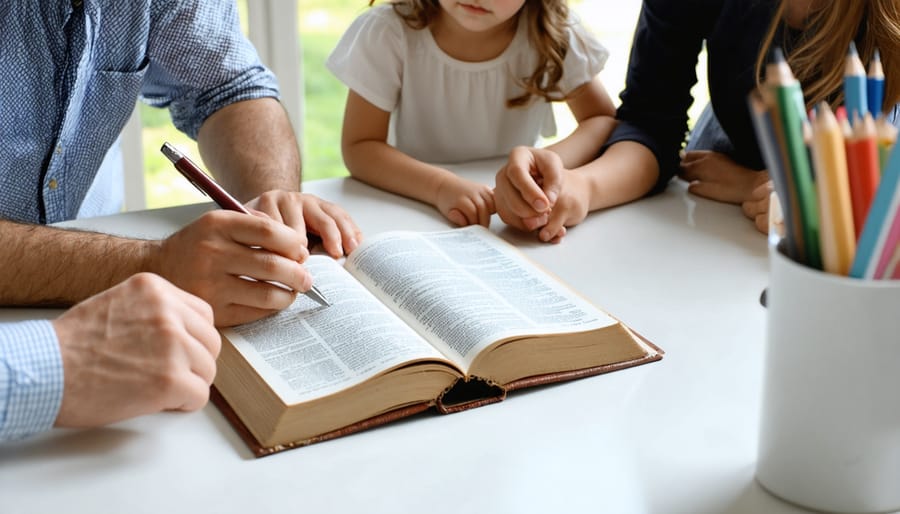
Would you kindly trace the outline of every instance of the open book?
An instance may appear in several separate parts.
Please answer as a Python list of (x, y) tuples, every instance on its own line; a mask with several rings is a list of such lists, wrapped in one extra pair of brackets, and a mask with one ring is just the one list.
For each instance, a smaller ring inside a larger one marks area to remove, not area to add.
[(274, 316), (222, 331), (224, 340), (212, 397), (257, 456), (333, 438), (394, 420), (432, 407), (447, 413), (499, 401), (511, 390), (602, 373), (660, 359), (663, 353), (528, 260), (522, 253), (481, 226), (435, 232), (388, 232), (368, 239), (341, 264), (326, 256), (311, 256), (306, 265), (332, 306), (322, 307), (301, 294), (292, 306)]

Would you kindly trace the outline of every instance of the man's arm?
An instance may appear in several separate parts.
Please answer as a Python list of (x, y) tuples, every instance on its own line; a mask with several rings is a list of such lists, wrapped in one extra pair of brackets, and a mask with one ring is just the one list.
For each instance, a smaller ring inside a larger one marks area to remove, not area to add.
[(202, 125), (197, 137), (198, 145), (203, 160), (222, 185), (240, 201), (247, 202), (270, 190), (301, 191), (301, 163), (295, 135), (283, 106), (275, 98), (261, 98), (233, 103), (212, 114)]
[(301, 264), (308, 255), (302, 236), (288, 226), (268, 218), (215, 209), (205, 214), (163, 241), (130, 240), (106, 235), (0, 221), (0, 279), (4, 285), (0, 293), (0, 305), (70, 305), (110, 287), (141, 271), (150, 271), (163, 276), (181, 288), (202, 298), (214, 307), (217, 324), (221, 326), (252, 321), (286, 307), (293, 301), (295, 293), (266, 283), (240, 279), (244, 276), (283, 283), (295, 291), (306, 291), (313, 280)]
[(0, 282), (3, 286), (0, 290), (0, 305), (70, 305), (110, 287), (143, 269), (147, 269), (153, 242), (124, 239), (103, 234), (58, 229), (51, 227), (22, 224), (0, 220)]

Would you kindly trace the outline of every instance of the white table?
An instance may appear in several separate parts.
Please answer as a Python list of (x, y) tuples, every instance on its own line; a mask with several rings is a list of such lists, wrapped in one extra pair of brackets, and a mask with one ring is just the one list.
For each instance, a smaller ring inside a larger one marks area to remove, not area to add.
[[(204, 512), (229, 513), (306, 512), (450, 512), (766, 513), (805, 512), (771, 497), (754, 480), (766, 313), (757, 300), (767, 281), (766, 241), (734, 207), (688, 196), (683, 184), (672, 184), (663, 195), (592, 215), (556, 246), (507, 229), (495, 218), (491, 229), (667, 351), (663, 361), (606, 375), (511, 394), (505, 402), (448, 416), (424, 415), (354, 435), (255, 460), (213, 405), (191, 414), (162, 413), (91, 431), (57, 430), (25, 442), (0, 446), (0, 513)], [(395, 228), (426, 230), (447, 228), (449, 224), (432, 208), (373, 189), (349, 178), (306, 183), (305, 189), (343, 205), (368, 235)], [(69, 225), (115, 233), (151, 237), (166, 236), (210, 206), (195, 205), (77, 221)], [(496, 165), (475, 164), (459, 168), (464, 175), (492, 184)], [(56, 315), (51, 311), (0, 308), (0, 320)]]

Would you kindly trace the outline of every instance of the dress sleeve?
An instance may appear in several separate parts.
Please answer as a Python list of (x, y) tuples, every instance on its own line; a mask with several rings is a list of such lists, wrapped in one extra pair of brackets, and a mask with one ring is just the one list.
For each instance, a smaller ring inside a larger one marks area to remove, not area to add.
[(350, 89), (381, 110), (391, 113), (398, 103), (402, 81), (404, 48), (407, 44), (404, 34), (403, 20), (394, 13), (390, 5), (382, 5), (370, 9), (356, 19), (343, 35), (326, 61), (326, 67), (343, 83)]
[(43, 320), (0, 324), (0, 441), (19, 439), (48, 430), (53, 426), (61, 405), (64, 385), (63, 366), (57, 338), (50, 321)]
[(609, 56), (609, 50), (600, 43), (581, 23), (574, 15), (570, 20), (568, 49), (563, 63), (564, 71), (560, 84), (561, 91), (566, 94), (590, 81), (604, 68)]
[(620, 94), (621, 104), (617, 111), (619, 124), (602, 150), (619, 141), (635, 141), (648, 147), (656, 157), (660, 169), (659, 178), (651, 193), (662, 191), (678, 170), (679, 156), (688, 128), (688, 109), (693, 101), (690, 90), (697, 81), (696, 66), (703, 41), (721, 10), (721, 0), (644, 0), (635, 32), (627, 73), (625, 90)]

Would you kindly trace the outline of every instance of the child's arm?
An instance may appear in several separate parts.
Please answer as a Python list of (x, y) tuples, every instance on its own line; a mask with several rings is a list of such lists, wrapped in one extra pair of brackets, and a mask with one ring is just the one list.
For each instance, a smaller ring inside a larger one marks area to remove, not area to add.
[(600, 157), (576, 169), (565, 169), (558, 155), (548, 149), (521, 147), (514, 149), (507, 164), (497, 173), (495, 195), (497, 211), (504, 222), (519, 229), (529, 231), (539, 228), (538, 239), (547, 242), (559, 242), (566, 233), (566, 228), (580, 223), (589, 212), (629, 202), (646, 194), (657, 181), (658, 165), (652, 152), (640, 143), (624, 141), (613, 145)]
[(572, 169), (585, 164), (596, 157), (600, 149), (616, 126), (615, 115), (615, 108), (612, 101), (599, 78), (595, 77), (592, 81), (585, 84), (574, 90), (566, 100), (569, 108), (578, 124), (575, 130), (565, 138), (546, 148), (559, 155), (565, 168)]
[(454, 224), (461, 226), (475, 224), (488, 226), (491, 215), (495, 212), (493, 192), (489, 186), (469, 181), (447, 170), (416, 160), (386, 143), (391, 114), (378, 108), (350, 89), (348, 94), (342, 132), (342, 154), (347, 167), (353, 177), (376, 187), (430, 204), (435, 207)]

